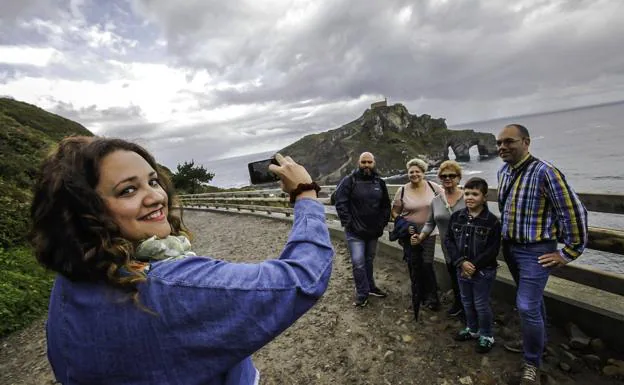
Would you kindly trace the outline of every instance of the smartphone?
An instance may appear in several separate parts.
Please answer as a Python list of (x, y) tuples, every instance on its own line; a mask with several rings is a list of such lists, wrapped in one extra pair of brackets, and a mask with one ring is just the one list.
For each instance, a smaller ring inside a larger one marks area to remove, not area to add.
[(279, 176), (275, 174), (269, 170), (269, 165), (272, 164), (279, 165), (275, 158), (272, 158), (263, 160), (249, 163), (248, 167), (250, 178), (251, 183), (255, 185), (260, 184), (275, 182), (280, 180)]

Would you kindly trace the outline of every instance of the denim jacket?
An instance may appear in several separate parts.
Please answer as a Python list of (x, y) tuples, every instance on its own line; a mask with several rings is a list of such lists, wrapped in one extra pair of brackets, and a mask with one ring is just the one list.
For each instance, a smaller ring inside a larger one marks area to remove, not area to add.
[(210, 258), (192, 256), (170, 261), (159, 261), (152, 264), (145, 282), (139, 285), (139, 302), (153, 313), (143, 311), (127, 299), (127, 295), (103, 283), (73, 282), (61, 276), (57, 277), (51, 294), (47, 326), (48, 356), (57, 380), (64, 385), (87, 384), (145, 385), (149, 384), (176, 385), (249, 385), (258, 383), (258, 373), (249, 356), (272, 340), (312, 307), (325, 291), (331, 274), (333, 253), (322, 204), (310, 199), (301, 199), (295, 204), (294, 225), (280, 258), (259, 263), (230, 263)]
[(479, 215), (474, 218), (469, 215), (467, 207), (462, 210), (452, 213), (447, 232), (444, 242), (453, 265), (459, 268), (463, 262), (467, 260), (474, 264), (477, 270), (485, 268), (495, 268), (497, 265), (497, 256), (499, 252), (501, 240), (501, 227), (500, 222), (497, 217), (488, 210), (486, 205)]

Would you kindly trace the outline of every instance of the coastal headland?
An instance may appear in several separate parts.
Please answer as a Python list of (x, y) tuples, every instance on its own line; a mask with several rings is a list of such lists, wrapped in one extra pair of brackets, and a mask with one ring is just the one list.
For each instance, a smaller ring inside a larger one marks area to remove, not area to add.
[(313, 178), (323, 184), (335, 183), (352, 170), (360, 154), (365, 151), (373, 151), (377, 160), (378, 171), (383, 175), (393, 175), (405, 173), (405, 163), (410, 159), (417, 156), (427, 161), (430, 165), (435, 166), (448, 159), (450, 147), (458, 161), (470, 160), (469, 149), (476, 145), (480, 156), (484, 158), (497, 156), (494, 134), (482, 133), (471, 130), (449, 130), (444, 118), (432, 118), (429, 114), (412, 115), (403, 104), (398, 103), (390, 106), (374, 104), (357, 119), (338, 128), (321, 133), (308, 135), (278, 152), (288, 154), (305, 166)]

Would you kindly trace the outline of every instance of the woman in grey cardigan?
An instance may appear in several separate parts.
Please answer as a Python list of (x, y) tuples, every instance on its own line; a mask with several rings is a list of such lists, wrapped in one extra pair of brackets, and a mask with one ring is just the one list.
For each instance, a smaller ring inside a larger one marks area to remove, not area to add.
[(429, 218), (420, 233), (412, 236), (411, 245), (421, 244), (433, 231), (437, 225), (442, 240), (441, 244), (454, 294), (454, 301), (452, 307), (446, 312), (451, 316), (457, 316), (461, 314), (463, 310), (459, 290), (457, 278), (456, 269), (450, 262), (450, 258), (444, 244), (443, 240), (446, 235), (451, 214), (465, 207), (462, 188), (457, 187), (462, 176), (462, 170), (459, 164), (451, 159), (442, 163), (439, 168), (438, 175), (444, 189), (444, 193), (438, 195), (432, 200)]

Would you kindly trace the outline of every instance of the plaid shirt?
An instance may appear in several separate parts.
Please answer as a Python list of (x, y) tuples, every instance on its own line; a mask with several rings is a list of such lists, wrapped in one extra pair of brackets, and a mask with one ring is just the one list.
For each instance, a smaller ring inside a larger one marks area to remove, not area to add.
[(549, 240), (557, 240), (565, 245), (559, 252), (567, 260), (572, 260), (581, 255), (586, 245), (588, 236), (587, 219), (587, 211), (577, 195), (567, 183), (563, 174), (553, 166), (541, 160), (537, 159), (527, 166), (511, 188), (504, 207), (500, 207), (504, 196), (516, 172), (523, 164), (529, 160), (529, 156), (513, 166), (506, 164), (498, 171), (498, 200), (501, 213), (502, 231), (503, 239), (510, 240), (521, 243), (532, 243)]

